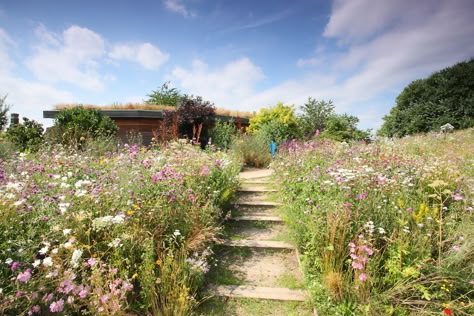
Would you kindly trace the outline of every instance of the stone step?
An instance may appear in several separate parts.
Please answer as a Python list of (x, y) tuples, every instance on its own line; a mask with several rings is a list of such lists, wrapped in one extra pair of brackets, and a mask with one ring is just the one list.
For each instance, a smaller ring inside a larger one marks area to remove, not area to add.
[(261, 287), (256, 286), (236, 285), (210, 285), (209, 288), (209, 292), (216, 296), (220, 296), (236, 298), (243, 298), (266, 299), (270, 300), (293, 301), (305, 301), (307, 298), (307, 293), (302, 290), (296, 290), (285, 288)]
[(249, 215), (245, 215), (247, 216), (230, 217), (229, 219), (233, 221), (258, 221), (277, 222), (283, 222), (282, 218), (281, 218), (277, 216), (267, 216)]
[(277, 190), (273, 189), (264, 188), (260, 187), (252, 188), (253, 187), (248, 187), (246, 188), (242, 188), (238, 189), (238, 192), (247, 193), (266, 193), (277, 192)]
[(268, 249), (294, 249), (296, 248), (292, 245), (288, 243), (280, 241), (262, 240), (251, 240), (244, 239), (240, 240), (225, 240), (221, 243), (226, 246), (237, 247), (263, 248)]
[(282, 204), (277, 202), (265, 201), (238, 201), (237, 203), (233, 203), (234, 206), (281, 206)]

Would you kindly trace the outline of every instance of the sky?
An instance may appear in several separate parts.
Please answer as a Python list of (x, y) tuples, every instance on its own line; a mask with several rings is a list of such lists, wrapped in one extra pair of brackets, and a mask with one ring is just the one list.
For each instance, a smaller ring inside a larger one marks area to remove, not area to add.
[(68, 103), (106, 105), (117, 103), (140, 102), (165, 82), (185, 93), (203, 97), (221, 108), (254, 112), (281, 102), (301, 106), (311, 97), (320, 100), (333, 100), (337, 113), (348, 113), (360, 117), (359, 127), (377, 129), (383, 122), (382, 118), (395, 104), (395, 98), (410, 82), (457, 63), (474, 57), (474, 1), (470, 0), (249, 0), (86, 0), (76, 1), (54, 0), (0, 0), (0, 96), (8, 95), (6, 101), (12, 106), (11, 111), (51, 126), (51, 120), (42, 118), (42, 110), (53, 109), (54, 105)]

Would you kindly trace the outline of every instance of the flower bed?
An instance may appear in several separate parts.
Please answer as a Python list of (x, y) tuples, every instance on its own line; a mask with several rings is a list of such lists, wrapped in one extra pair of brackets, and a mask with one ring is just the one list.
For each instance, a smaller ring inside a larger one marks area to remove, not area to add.
[(350, 145), (325, 141), (291, 142), (280, 148), (281, 155), (274, 163), (284, 200), (288, 220), (301, 253), (310, 289), (315, 303), (321, 314), (398, 314), (440, 312), (468, 315), (474, 314), (474, 215), (473, 207), (474, 169), (474, 134), (470, 130), (447, 135), (431, 135), (369, 144)]
[(195, 303), (194, 294), (207, 268), (206, 258), (210, 255), (209, 244), (218, 232), (221, 209), (232, 197), (238, 185), (237, 175), (240, 167), (224, 154), (208, 154), (185, 145), (176, 145), (161, 151), (152, 150), (135, 146), (119, 148), (116, 152), (97, 157), (93, 152), (69, 152), (61, 148), (32, 155), (21, 154), (16, 158), (0, 162), (0, 284), (0, 314), (14, 315), (55, 313), (97, 315), (144, 314), (181, 315), (188, 313)]

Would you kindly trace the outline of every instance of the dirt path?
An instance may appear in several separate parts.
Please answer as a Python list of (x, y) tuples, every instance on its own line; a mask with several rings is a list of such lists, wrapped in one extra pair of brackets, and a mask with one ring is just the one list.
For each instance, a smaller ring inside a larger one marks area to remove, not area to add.
[(211, 284), (208, 288), (210, 293), (214, 297), (203, 303), (197, 315), (235, 315), (239, 316), (252, 315), (315, 315), (307, 306), (305, 302), (308, 298), (301, 275), (296, 250), (289, 237), (287, 228), (280, 216), (278, 196), (272, 178), (273, 169), (249, 169), (239, 174), (242, 184), (239, 192), (238, 199), (234, 205), (225, 234), (226, 239), (217, 254), (219, 259), (218, 264), (210, 273)]

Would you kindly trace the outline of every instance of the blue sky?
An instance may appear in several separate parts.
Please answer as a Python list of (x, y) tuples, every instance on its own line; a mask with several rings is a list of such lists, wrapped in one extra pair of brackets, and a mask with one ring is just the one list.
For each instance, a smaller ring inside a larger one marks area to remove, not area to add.
[(474, 1), (470, 0), (325, 0), (239, 0), (166, 0), (142, 1), (122, 0), (82, 1), (0, 0), (0, 96), (8, 94), (7, 102), (13, 106), (12, 111), (50, 125), (51, 121), (42, 119), (42, 111), (61, 103), (78, 103), (104, 105), (115, 103), (140, 102), (152, 91), (166, 81), (185, 93), (199, 95), (222, 108), (250, 111), (273, 105), (280, 101), (286, 104), (302, 105), (309, 97), (334, 101), (337, 112), (357, 115), (361, 119), (359, 127), (377, 129), (395, 102), (395, 98), (409, 82), (456, 63), (474, 57)]

